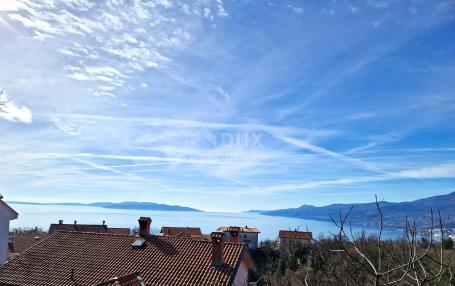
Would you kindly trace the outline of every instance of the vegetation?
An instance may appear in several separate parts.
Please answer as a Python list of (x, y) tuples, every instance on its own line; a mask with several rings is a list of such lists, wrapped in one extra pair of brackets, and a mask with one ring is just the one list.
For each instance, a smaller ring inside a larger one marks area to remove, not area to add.
[[(259, 250), (252, 254), (257, 263), (257, 274), (253, 279), (253, 285), (272, 285), (276, 286), (287, 285), (405, 285), (455, 285), (455, 253), (452, 240), (444, 237), (445, 224), (438, 211), (436, 224), (433, 210), (430, 215), (430, 232), (429, 237), (419, 239), (417, 228), (414, 220), (407, 219), (404, 234), (401, 239), (382, 239), (383, 217), (378, 201), (376, 203), (378, 214), (377, 218), (379, 229), (377, 235), (354, 234), (349, 219), (350, 211), (336, 219), (331, 218), (338, 227), (339, 231), (329, 237), (320, 237), (307, 246), (299, 243), (289, 243), (284, 257), (279, 256), (278, 242), (266, 242), (262, 244)], [(441, 240), (434, 239), (434, 232), (441, 234)]]

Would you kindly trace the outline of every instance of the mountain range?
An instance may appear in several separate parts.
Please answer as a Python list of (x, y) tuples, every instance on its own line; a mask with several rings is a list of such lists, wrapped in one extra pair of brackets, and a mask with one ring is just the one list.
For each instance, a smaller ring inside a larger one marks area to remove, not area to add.
[(86, 203), (88, 204), (80, 203), (37, 203), (29, 202), (9, 201), (9, 203), (16, 204), (41, 205), (51, 205), (84, 206), (89, 206), (105, 208), (112, 209), (122, 209), (145, 210), (172, 211), (186, 211), (201, 212), (201, 210), (196, 209), (188, 207), (173, 205), (160, 204), (148, 202), (122, 202), (116, 203), (108, 202), (104, 202)]
[[(455, 227), (455, 192), (445, 195), (434, 196), (409, 202), (394, 202), (380, 201), (379, 205), (383, 214), (385, 229), (399, 229), (404, 227), (407, 218), (416, 220), (416, 224), (421, 227), (428, 227), (431, 223), (431, 209), (436, 212), (440, 211), (442, 217), (445, 219), (449, 218), (449, 222), (448, 227)], [(252, 210), (251, 212), (272, 216), (280, 216), (307, 219), (329, 221), (331, 216), (339, 220), (340, 212), (346, 214), (352, 206), (353, 208), (349, 219), (353, 225), (370, 227), (377, 226), (379, 215), (375, 202), (371, 203), (339, 204), (335, 204), (319, 207), (308, 205), (303, 205), (297, 208), (282, 209), (269, 211), (261, 210)], [(435, 225), (438, 221), (438, 213), (434, 213)]]

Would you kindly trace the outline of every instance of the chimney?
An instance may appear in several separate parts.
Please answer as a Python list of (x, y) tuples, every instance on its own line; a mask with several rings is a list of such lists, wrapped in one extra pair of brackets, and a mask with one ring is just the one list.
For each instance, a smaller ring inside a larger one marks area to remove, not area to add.
[(212, 255), (211, 253), (212, 259), (212, 266), (218, 268), (219, 268), (223, 265), (224, 261), (224, 233), (220, 232), (212, 232), (211, 234), (212, 250)]
[(75, 219), (74, 224), (75, 225), (77, 225), (77, 221)]
[(59, 224), (63, 224), (63, 220), (59, 220)]
[(102, 223), (103, 226), (105, 226), (105, 222), (107, 221), (103, 220)]
[(139, 223), (139, 236), (143, 237), (141, 238), (146, 238), (150, 237), (150, 227), (152, 220), (150, 217), (140, 217), (138, 221)]
[(239, 227), (232, 226), (227, 229), (230, 234), (230, 237), (229, 242), (232, 243), (240, 243), (240, 227)]

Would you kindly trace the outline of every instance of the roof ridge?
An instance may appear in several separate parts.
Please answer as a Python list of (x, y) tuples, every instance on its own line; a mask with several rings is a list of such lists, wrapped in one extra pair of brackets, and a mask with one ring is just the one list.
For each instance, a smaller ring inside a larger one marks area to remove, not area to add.
[[(137, 235), (128, 234), (104, 233), (92, 232), (76, 231), (60, 230), (53, 234), (54, 235), (58, 233), (82, 234), (95, 235), (114, 236), (121, 237), (142, 238), (141, 236)], [(168, 239), (173, 240), (171, 239), (184, 240), (190, 240), (194, 242), (195, 243), (199, 243), (206, 244), (211, 243), (211, 241), (201, 240), (195, 240), (191, 237), (181, 237), (162, 235), (151, 235), (150, 237), (145, 240), (149, 240), (152, 236), (153, 237), (164, 239)], [(247, 244), (243, 243), (235, 243), (227, 241), (223, 243), (226, 245), (240, 245), (245, 248)]]
[(139, 237), (139, 235), (127, 234), (123, 234), (104, 232), (97, 232), (81, 231), (63, 230), (57, 230), (54, 235), (58, 233), (67, 233), (84, 234), (97, 235), (116, 236), (120, 236), (135, 237)]
[(104, 224), (85, 224), (75, 223), (77, 224), (71, 223), (60, 223), (56, 222), (58, 223), (51, 223), (51, 225), (77, 225), (82, 226), (80, 225), (85, 226), (104, 226), (102, 227), (108, 226), (107, 224), (103, 225)]

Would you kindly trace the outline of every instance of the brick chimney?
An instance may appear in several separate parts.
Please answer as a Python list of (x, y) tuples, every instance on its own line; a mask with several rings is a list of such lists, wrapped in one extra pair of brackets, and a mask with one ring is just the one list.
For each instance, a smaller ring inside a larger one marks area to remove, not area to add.
[(224, 233), (220, 232), (212, 232), (211, 234), (212, 250), (211, 257), (212, 255), (212, 266), (218, 268), (222, 266), (224, 262)]
[(63, 220), (59, 220), (59, 224), (63, 224)]
[(150, 237), (150, 228), (152, 220), (150, 217), (140, 217), (138, 221), (139, 223), (139, 236), (146, 238)]
[(230, 237), (229, 242), (232, 243), (240, 243), (240, 227), (239, 227), (232, 226), (227, 229), (230, 234)]

